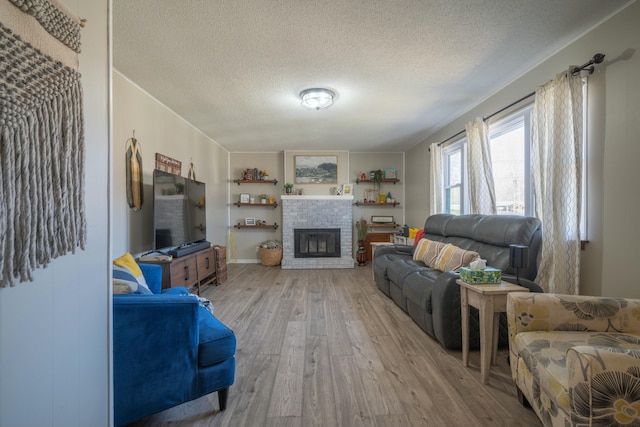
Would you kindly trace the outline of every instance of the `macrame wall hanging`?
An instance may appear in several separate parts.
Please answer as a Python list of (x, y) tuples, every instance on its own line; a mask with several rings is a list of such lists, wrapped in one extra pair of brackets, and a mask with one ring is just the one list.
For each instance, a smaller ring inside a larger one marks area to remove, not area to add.
[(142, 165), (142, 152), (140, 143), (135, 137), (135, 129), (133, 132), (133, 136), (127, 140), (126, 145), (125, 161), (126, 169), (126, 188), (127, 200), (129, 207), (136, 211), (141, 209), (143, 202), (143, 188)]
[(191, 162), (189, 165), (188, 172), (188, 178), (195, 181), (196, 180), (195, 167), (192, 161)]
[(82, 89), (78, 71), (81, 21), (57, 0), (0, 0), (0, 286), (4, 287), (31, 280), (33, 269), (46, 266), (55, 258), (85, 247), (86, 228), (84, 189), (84, 168), (85, 156)]

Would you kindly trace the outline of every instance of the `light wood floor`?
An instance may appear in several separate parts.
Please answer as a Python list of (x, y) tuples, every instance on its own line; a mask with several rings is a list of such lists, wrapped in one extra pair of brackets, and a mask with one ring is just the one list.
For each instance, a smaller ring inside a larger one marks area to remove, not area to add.
[(240, 426), (262, 427), (357, 426), (401, 427), (408, 426), (541, 426), (534, 413), (518, 403), (506, 358), (507, 350), (500, 350), (497, 366), (492, 366), (489, 386), (480, 381), (479, 351), (471, 351), (469, 368), (462, 367), (460, 351), (446, 351), (439, 343), (425, 334), (411, 319), (377, 288), (372, 279), (370, 266), (341, 270), (285, 270), (253, 264), (230, 264), (228, 268), (228, 281), (221, 286), (205, 288), (202, 295), (213, 301), (217, 317), (235, 331), (238, 341), (236, 379), (230, 390), (227, 410), (220, 413), (215, 393), (146, 418), (131, 425), (136, 427), (159, 426), (197, 427)]

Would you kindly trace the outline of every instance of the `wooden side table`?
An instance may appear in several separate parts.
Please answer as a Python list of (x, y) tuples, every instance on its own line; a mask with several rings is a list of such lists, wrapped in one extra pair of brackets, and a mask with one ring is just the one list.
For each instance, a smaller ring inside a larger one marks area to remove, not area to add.
[(480, 341), (481, 369), (481, 377), (484, 384), (488, 384), (490, 363), (496, 365), (497, 355), (499, 321), (500, 313), (506, 311), (507, 293), (512, 292), (529, 292), (527, 288), (518, 285), (503, 281), (499, 284), (470, 284), (458, 279), (456, 283), (460, 284), (461, 300), (462, 342), (462, 356), (463, 366), (469, 366), (469, 305), (476, 307), (479, 311)]

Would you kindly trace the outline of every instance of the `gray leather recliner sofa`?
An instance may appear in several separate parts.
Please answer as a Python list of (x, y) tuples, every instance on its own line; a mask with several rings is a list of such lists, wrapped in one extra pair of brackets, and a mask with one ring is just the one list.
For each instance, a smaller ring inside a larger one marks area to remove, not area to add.
[[(374, 276), (377, 286), (401, 308), (429, 335), (437, 339), (447, 349), (461, 349), (461, 323), (460, 290), (456, 281), (460, 276), (454, 272), (443, 272), (426, 266), (423, 262), (413, 260), (414, 246), (398, 245), (377, 247), (374, 257)], [(533, 292), (542, 292), (541, 288), (532, 281), (537, 273), (537, 258), (541, 242), (542, 231), (540, 221), (536, 218), (506, 215), (461, 215), (437, 214), (426, 218), (423, 238), (450, 243), (463, 249), (477, 251), (489, 266), (501, 269), (503, 280), (516, 283), (516, 272), (509, 264), (509, 244), (529, 246), (528, 268), (519, 270), (520, 284)], [(472, 307), (470, 314), (470, 348), (479, 348), (478, 311)], [(504, 346), (509, 345), (505, 313), (501, 315), (499, 345)]]

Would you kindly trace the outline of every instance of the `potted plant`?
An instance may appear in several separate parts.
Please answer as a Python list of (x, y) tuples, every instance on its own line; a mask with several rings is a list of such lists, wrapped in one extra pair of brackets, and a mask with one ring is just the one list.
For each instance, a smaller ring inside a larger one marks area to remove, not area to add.
[(367, 260), (367, 256), (366, 251), (364, 245), (366, 237), (368, 230), (368, 226), (367, 222), (363, 217), (360, 220), (356, 222), (356, 227), (358, 235), (358, 248), (356, 256), (357, 261), (359, 266), (366, 265)]
[(260, 171), (260, 175), (262, 180), (267, 180), (269, 179), (269, 175), (267, 170), (265, 169)]
[(184, 184), (182, 183), (175, 183), (176, 193), (177, 194), (183, 194), (184, 190)]
[(284, 185), (285, 193), (287, 194), (291, 194), (292, 192), (293, 184), (289, 183), (285, 183)]
[(269, 197), (267, 194), (260, 194), (259, 197), (261, 204), (266, 204)]
[(372, 180), (374, 184), (374, 191), (375, 189), (378, 195), (380, 192), (381, 187), (381, 183), (384, 178), (384, 173), (385, 172), (380, 169), (377, 170), (373, 172)]

